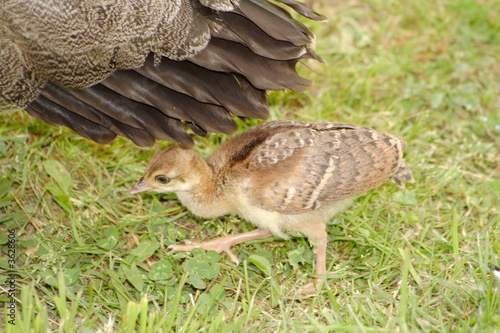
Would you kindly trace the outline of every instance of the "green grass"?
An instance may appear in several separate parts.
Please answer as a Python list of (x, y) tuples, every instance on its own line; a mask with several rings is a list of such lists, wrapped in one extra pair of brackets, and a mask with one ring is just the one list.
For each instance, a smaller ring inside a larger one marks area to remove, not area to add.
[[(0, 116), (0, 245), (4, 254), (8, 254), (8, 229), (16, 229), (17, 310), (15, 327), (6, 323), (5, 308), (0, 316), (6, 332), (114, 332), (199, 332), (325, 332), (329, 331), (354, 332), (420, 331), (431, 332), (500, 332), (500, 283), (488, 265), (500, 265), (500, 2), (494, 0), (350, 1), (317, 0), (314, 8), (330, 17), (330, 23), (309, 23), (317, 35), (316, 50), (330, 65), (306, 62), (300, 71), (316, 83), (305, 93), (280, 92), (271, 94), (271, 118), (337, 121), (359, 124), (406, 137), (408, 144), (406, 159), (418, 182), (402, 191), (389, 183), (359, 198), (351, 208), (334, 219), (329, 227), (328, 269), (333, 272), (326, 287), (315, 297), (301, 299), (296, 296), (297, 287), (309, 281), (315, 254), (306, 239), (259, 241), (234, 247), (244, 261), (237, 267), (225, 256), (208, 252), (176, 253), (166, 252), (167, 245), (186, 239), (204, 239), (250, 230), (254, 227), (232, 216), (205, 221), (190, 214), (172, 196), (128, 194), (131, 188), (140, 177), (148, 159), (166, 143), (160, 143), (150, 149), (140, 149), (121, 139), (105, 146), (94, 144), (63, 128), (52, 127), (21, 113)], [(196, 149), (207, 156), (226, 136), (213, 135), (197, 139)], [(6, 274), (0, 274), (1, 296), (6, 301)], [(8, 269), (7, 256), (0, 257), (0, 267)], [(240, 124), (242, 130), (258, 121)]]

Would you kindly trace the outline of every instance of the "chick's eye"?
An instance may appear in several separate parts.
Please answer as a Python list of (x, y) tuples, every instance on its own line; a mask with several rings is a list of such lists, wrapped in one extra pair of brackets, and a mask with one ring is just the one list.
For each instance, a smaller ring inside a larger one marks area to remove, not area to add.
[(159, 175), (155, 177), (155, 180), (160, 183), (163, 184), (164, 184), (168, 183), (169, 179), (168, 177), (161, 175)]

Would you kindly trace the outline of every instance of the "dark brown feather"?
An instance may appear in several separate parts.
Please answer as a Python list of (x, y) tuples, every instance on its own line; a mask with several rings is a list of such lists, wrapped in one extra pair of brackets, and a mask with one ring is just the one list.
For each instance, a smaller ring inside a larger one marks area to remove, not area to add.
[(187, 95), (181, 94), (163, 86), (141, 75), (134, 71), (117, 71), (101, 83), (105, 86), (121, 95), (131, 99), (154, 107), (169, 116), (178, 119), (199, 124), (206, 130), (216, 132), (231, 133), (236, 130), (236, 125), (228, 112), (220, 106), (206, 103), (202, 103)]
[(163, 58), (160, 64), (155, 67), (153, 63), (153, 57), (151, 54), (146, 60), (145, 65), (135, 70), (139, 73), (177, 92), (190, 96), (203, 103), (207, 103), (216, 105), (220, 105), (235, 115), (245, 117), (252, 117), (264, 119), (268, 116), (268, 104), (265, 91), (254, 87), (243, 77), (234, 74), (211, 71), (187, 61), (180, 62)]
[(299, 92), (303, 91), (313, 83), (301, 77), (295, 71), (296, 60), (279, 61), (257, 56), (246, 47), (240, 44), (216, 38), (212, 38), (211, 43), (202, 51), (189, 60), (203, 67), (213, 70), (238, 73), (246, 77), (256, 88), (268, 90), (273, 90), (290, 89)]

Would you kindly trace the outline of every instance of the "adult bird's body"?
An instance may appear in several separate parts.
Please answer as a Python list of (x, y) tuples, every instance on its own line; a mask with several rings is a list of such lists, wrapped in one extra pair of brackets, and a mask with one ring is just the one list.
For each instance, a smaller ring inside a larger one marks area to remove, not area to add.
[[(234, 262), (238, 260), (231, 250), (231, 246), (248, 240), (264, 238), (274, 235), (285, 238), (287, 232), (300, 232), (318, 244), (316, 264), (316, 275), (326, 274), (326, 250), (327, 242), (326, 223), (336, 214), (349, 206), (356, 196), (380, 185), (390, 179), (400, 186), (405, 182), (414, 182), (411, 172), (403, 163), (403, 152), (407, 144), (401, 137), (383, 133), (364, 127), (339, 123), (306, 123), (295, 121), (273, 121), (254, 127), (224, 144), (206, 161), (192, 150), (175, 147), (160, 152), (151, 160), (143, 177), (133, 189), (132, 193), (151, 191), (167, 193), (176, 193), (181, 202), (196, 215), (207, 218), (212, 218), (227, 214), (236, 214), (260, 228), (250, 232), (199, 243), (172, 246), (174, 250), (189, 251), (197, 247), (227, 253)], [(322, 280), (318, 276), (316, 284)]]
[[(237, 129), (232, 115), (243, 117), (266, 118), (268, 110), (265, 90), (291, 89), (302, 92), (311, 82), (302, 78), (295, 71), (296, 62), (303, 58), (318, 58), (310, 48), (315, 37), (306, 27), (293, 19), (287, 11), (266, 0), (89, 0), (79, 1), (47, 0), (5, 0), (0, 7), (0, 107), (4, 110), (23, 107), (32, 115), (52, 124), (66, 126), (86, 137), (101, 143), (109, 142), (119, 135), (129, 138), (141, 146), (152, 145), (156, 139), (174, 140), (187, 147), (194, 143), (185, 130), (185, 123), (196, 133), (202, 135), (209, 131), (230, 133)], [(324, 19), (307, 7), (292, 0), (279, 0), (301, 14), (315, 20)]]

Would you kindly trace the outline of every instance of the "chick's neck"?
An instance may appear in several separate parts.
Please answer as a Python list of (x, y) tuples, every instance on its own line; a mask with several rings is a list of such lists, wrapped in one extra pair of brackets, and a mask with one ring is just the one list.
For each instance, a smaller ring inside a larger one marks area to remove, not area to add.
[(205, 218), (215, 218), (224, 215), (229, 214), (231, 210), (229, 201), (225, 200), (224, 189), (218, 187), (218, 176), (211, 166), (201, 157), (196, 162), (193, 168), (193, 174), (195, 174), (198, 179), (197, 183), (192, 190), (188, 191), (178, 192), (177, 195), (182, 204), (188, 208), (191, 212), (200, 217)]

